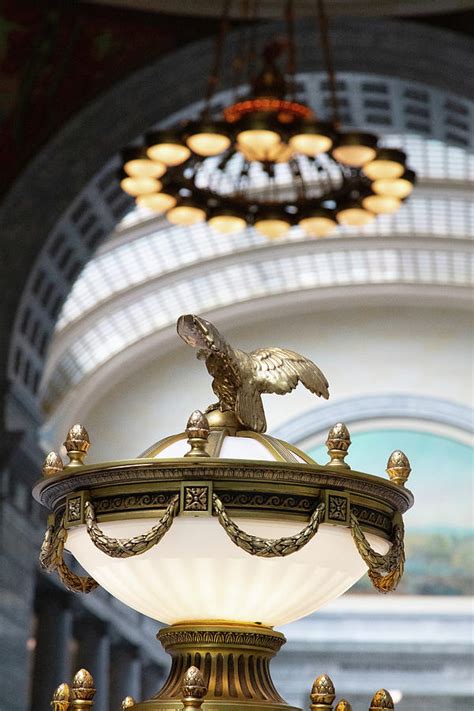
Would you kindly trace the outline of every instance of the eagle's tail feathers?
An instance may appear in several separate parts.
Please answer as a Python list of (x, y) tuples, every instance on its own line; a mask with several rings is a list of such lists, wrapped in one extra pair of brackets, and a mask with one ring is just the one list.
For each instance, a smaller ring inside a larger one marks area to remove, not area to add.
[(266, 432), (266, 421), (262, 399), (255, 386), (248, 382), (243, 382), (238, 390), (236, 398), (235, 409), (238, 420), (246, 427), (254, 431), (261, 432)]

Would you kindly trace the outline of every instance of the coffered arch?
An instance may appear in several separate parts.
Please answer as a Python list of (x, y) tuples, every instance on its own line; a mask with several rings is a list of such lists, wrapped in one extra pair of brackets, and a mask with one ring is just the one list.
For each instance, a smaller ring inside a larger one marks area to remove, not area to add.
[[(9, 259), (9, 280), (12, 285), (5, 303), (7, 319), (13, 327), (8, 372), (13, 394), (32, 412), (37, 411), (38, 394), (48, 347), (60, 311), (74, 281), (95, 250), (108, 236), (131, 204), (115, 184), (116, 154), (121, 147), (155, 123), (165, 123), (182, 110), (186, 111), (204, 86), (211, 46), (209, 42), (201, 42), (183, 49), (138, 72), (100, 98), (66, 126), (31, 164), (6, 198), (0, 213), (0, 223), (12, 254), (19, 242), (25, 245), (26, 254), (37, 255), (24, 286), (24, 260)], [(355, 20), (339, 19), (334, 26), (333, 40), (340, 79), (340, 94), (348, 108), (345, 118), (347, 125), (367, 126), (380, 132), (410, 132), (440, 139), (467, 152), (470, 148), (472, 116), (473, 77), (463, 70), (469, 61), (469, 42), (464, 38), (420, 25), (384, 20)], [(321, 55), (314, 45), (314, 29), (306, 22), (299, 27), (299, 69), (308, 79), (302, 91), (312, 93), (323, 105), (328, 93), (321, 73)], [(452, 93), (452, 76), (459, 77), (456, 93)], [(261, 31), (272, 34), (276, 26), (267, 24)], [(234, 47), (240, 40), (237, 32), (230, 40)], [(125, 121), (117, 121), (117, 116), (124, 115), (129, 110)], [(445, 58), (441, 66), (437, 60), (441, 52)], [(70, 169), (64, 174), (65, 161)]]

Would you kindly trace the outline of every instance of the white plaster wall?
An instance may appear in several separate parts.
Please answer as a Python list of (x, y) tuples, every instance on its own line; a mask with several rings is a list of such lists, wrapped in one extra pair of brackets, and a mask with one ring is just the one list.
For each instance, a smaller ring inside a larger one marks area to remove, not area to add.
[[(449, 399), (460, 404), (472, 405), (472, 315), (464, 311), (406, 307), (385, 307), (342, 308), (270, 319), (246, 327), (216, 322), (231, 343), (245, 350), (271, 345), (284, 346), (310, 357), (319, 365), (330, 382), (331, 402), (349, 397), (379, 394), (415, 394)], [(89, 431), (92, 442), (89, 461), (133, 457), (164, 436), (184, 429), (188, 415), (195, 409), (203, 409), (215, 400), (204, 364), (196, 360), (194, 352), (177, 338), (175, 350), (160, 357), (160, 352), (150, 353), (150, 362), (135, 372), (128, 372), (105, 394), (89, 401), (87, 410), (80, 413), (81, 421)], [(265, 396), (265, 401), (269, 430), (314, 407), (316, 397), (300, 386), (290, 396)], [(65, 433), (61, 430), (55, 438), (60, 442)], [(65, 431), (71, 422), (60, 424)], [(320, 400), (320, 408), (326, 407), (326, 401)]]

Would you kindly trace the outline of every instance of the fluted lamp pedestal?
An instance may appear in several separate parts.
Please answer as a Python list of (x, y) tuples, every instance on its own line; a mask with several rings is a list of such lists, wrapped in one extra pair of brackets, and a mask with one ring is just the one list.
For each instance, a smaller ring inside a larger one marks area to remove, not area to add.
[(191, 665), (201, 670), (207, 689), (205, 708), (224, 711), (245, 706), (260, 711), (298, 711), (282, 699), (272, 681), (269, 668), (270, 661), (286, 641), (284, 636), (270, 628), (259, 625), (223, 622), (217, 623), (191, 622), (187, 624), (177, 624), (160, 630), (158, 637), (165, 649), (172, 656), (172, 664), (169, 676), (162, 689), (151, 700), (135, 705), (136, 711), (162, 711), (181, 708), (183, 675)]

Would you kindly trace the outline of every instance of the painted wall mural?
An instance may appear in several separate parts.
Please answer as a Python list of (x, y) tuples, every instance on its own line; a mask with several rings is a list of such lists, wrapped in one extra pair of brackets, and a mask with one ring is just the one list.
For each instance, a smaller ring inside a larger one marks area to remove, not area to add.
[[(388, 455), (395, 449), (402, 449), (409, 457), (412, 469), (408, 485), (415, 495), (415, 506), (405, 515), (407, 564), (405, 575), (398, 589), (398, 594), (453, 595), (471, 595), (474, 591), (474, 575), (473, 478), (474, 448), (451, 438), (423, 431), (414, 431), (403, 429), (379, 429), (370, 431), (351, 433), (352, 442), (349, 459), (352, 468), (377, 473), (383, 476)], [(327, 458), (325, 445), (313, 449), (310, 453), (317, 461), (324, 462)], [(370, 583), (366, 576), (351, 592), (371, 592)]]

